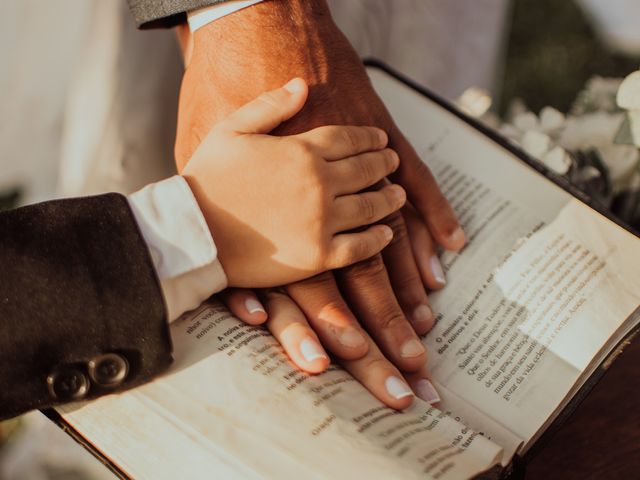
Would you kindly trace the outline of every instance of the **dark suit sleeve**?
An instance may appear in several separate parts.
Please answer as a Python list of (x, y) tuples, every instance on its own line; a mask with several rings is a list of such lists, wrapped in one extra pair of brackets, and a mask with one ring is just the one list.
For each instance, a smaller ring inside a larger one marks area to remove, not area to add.
[(195, 9), (223, 2), (228, 0), (128, 0), (129, 7), (138, 27), (143, 29), (152, 28), (167, 28), (175, 26), (186, 21), (186, 13)]
[(0, 213), (0, 419), (11, 417), (36, 408), (43, 408), (71, 401), (88, 399), (140, 385), (167, 368), (171, 362), (171, 345), (163, 297), (150, 256), (125, 197), (116, 193), (92, 197), (48, 202)]

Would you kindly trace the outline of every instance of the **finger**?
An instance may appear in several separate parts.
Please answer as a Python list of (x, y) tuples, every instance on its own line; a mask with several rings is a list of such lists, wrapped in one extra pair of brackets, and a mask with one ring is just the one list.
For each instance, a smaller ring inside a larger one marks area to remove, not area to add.
[(245, 289), (239, 289), (229, 288), (220, 293), (219, 296), (232, 313), (241, 320), (250, 325), (260, 325), (267, 321), (267, 315), (266, 310), (253, 291)]
[(294, 364), (306, 372), (315, 374), (323, 372), (328, 367), (330, 362), (329, 357), (321, 345), (316, 335), (307, 322), (303, 313), (297, 306), (286, 294), (273, 290), (265, 290), (263, 294), (269, 317), (267, 327), (282, 346)]
[(370, 259), (342, 269), (338, 273), (339, 286), (349, 306), (388, 359), (402, 371), (416, 371), (426, 363), (426, 351), (399, 305), (390, 284), (385, 266), (379, 254)]
[(407, 204), (402, 211), (408, 233), (409, 240), (411, 244), (413, 255), (423, 282), (430, 290), (437, 290), (443, 288), (446, 284), (446, 279), (444, 271), (437, 252), (435, 244), (427, 227), (422, 219), (412, 206)]
[(220, 123), (218, 128), (229, 130), (238, 133), (268, 133), (276, 127), (293, 116), (301, 110), (308, 96), (308, 86), (302, 78), (295, 78), (280, 88), (266, 92), (237, 110)]
[(355, 233), (339, 234), (332, 238), (331, 245), (331, 249), (329, 253), (326, 268), (330, 270), (345, 267), (372, 257), (381, 252), (383, 248), (391, 242), (393, 233), (389, 227), (385, 225), (374, 225), (363, 231)]
[(303, 312), (324, 346), (335, 356), (342, 359), (353, 359), (360, 358), (367, 353), (368, 345), (366, 334), (342, 298), (332, 273), (328, 272), (287, 286), (287, 291)]
[(378, 150), (384, 148), (387, 144), (388, 138), (384, 130), (374, 127), (346, 126), (322, 126), (296, 136), (310, 145), (316, 148), (317, 152), (323, 156), (326, 160), (337, 160), (373, 150)]
[(431, 376), (427, 369), (423, 367), (420, 371), (404, 375), (409, 384), (416, 396), (427, 403), (433, 406), (437, 406), (441, 400), (440, 396), (432, 381)]
[(391, 243), (383, 252), (383, 257), (391, 285), (400, 306), (413, 327), (417, 334), (422, 335), (430, 331), (434, 324), (435, 318), (429, 303), (426, 291), (414, 258), (403, 217), (399, 213), (391, 216), (384, 221), (393, 229), (394, 237)]
[(367, 354), (362, 358), (354, 360), (343, 360), (339, 362), (345, 369), (377, 398), (389, 407), (399, 410), (407, 408), (413, 403), (414, 395), (410, 387), (396, 367), (386, 359), (373, 341), (368, 337), (369, 346)]
[(385, 149), (380, 151), (366, 153), (336, 161), (329, 163), (329, 173), (332, 186), (336, 195), (344, 195), (358, 192), (374, 185), (388, 175), (394, 172), (399, 167), (399, 157), (392, 149)]
[(331, 224), (334, 232), (345, 231), (374, 223), (386, 217), (392, 213), (400, 209), (406, 201), (406, 195), (404, 189), (397, 185), (387, 185), (376, 191), (368, 191), (356, 194), (342, 196), (335, 199), (331, 213)]
[(399, 168), (392, 176), (393, 181), (402, 185), (406, 188), (408, 197), (428, 226), (431, 233), (436, 242), (447, 250), (459, 251), (464, 245), (465, 237), (455, 213), (447, 200), (440, 190), (434, 177), (427, 165), (420, 159), (414, 149), (394, 125), (390, 135), (390, 145), (398, 154), (401, 160)]

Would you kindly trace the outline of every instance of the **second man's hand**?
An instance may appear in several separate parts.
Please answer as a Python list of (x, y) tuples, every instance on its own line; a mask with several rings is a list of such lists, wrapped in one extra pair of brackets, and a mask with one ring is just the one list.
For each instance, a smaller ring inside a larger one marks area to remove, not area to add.
[[(344, 360), (344, 364), (381, 400), (398, 409), (411, 403), (410, 396), (391, 399), (384, 379), (397, 369), (422, 375), (427, 358), (418, 336), (431, 328), (434, 320), (425, 289), (443, 288), (444, 280), (436, 252), (437, 245), (455, 251), (464, 245), (464, 237), (453, 211), (438, 187), (433, 176), (395, 125), (388, 112), (373, 90), (359, 58), (332, 20), (326, 3), (321, 0), (273, 0), (244, 9), (199, 29), (193, 37), (193, 48), (182, 85), (176, 152), (178, 167), (182, 168), (215, 122), (262, 92), (275, 88), (295, 76), (303, 77), (310, 86), (309, 99), (302, 112), (278, 128), (274, 133), (285, 134), (299, 133), (318, 126), (337, 124), (376, 125), (389, 134), (389, 144), (400, 156), (400, 166), (391, 179), (404, 187), (411, 204), (404, 215), (394, 214), (385, 221), (394, 229), (394, 241), (381, 255), (333, 274), (325, 274), (288, 286), (286, 290), (331, 353)], [(291, 308), (282, 308), (284, 300), (278, 300), (280, 307), (269, 313), (277, 318), (291, 312)], [(349, 347), (347, 331), (364, 334), (360, 348), (353, 335)], [(360, 327), (361, 322), (383, 353), (377, 349)], [(285, 296), (282, 292), (268, 298)]]

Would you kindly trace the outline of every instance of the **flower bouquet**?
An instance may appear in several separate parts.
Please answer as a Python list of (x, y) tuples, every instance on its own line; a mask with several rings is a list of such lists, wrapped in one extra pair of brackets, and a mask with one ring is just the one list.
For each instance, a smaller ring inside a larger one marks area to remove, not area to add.
[(496, 130), (543, 165), (563, 177), (604, 208), (620, 219), (640, 231), (640, 70), (623, 79), (593, 77), (577, 96), (569, 112), (564, 114), (551, 107), (544, 107), (538, 115), (528, 110), (520, 99), (512, 101), (503, 120), (489, 110), (492, 101), (486, 93), (477, 89), (469, 89), (460, 98), (457, 103), (462, 110)]

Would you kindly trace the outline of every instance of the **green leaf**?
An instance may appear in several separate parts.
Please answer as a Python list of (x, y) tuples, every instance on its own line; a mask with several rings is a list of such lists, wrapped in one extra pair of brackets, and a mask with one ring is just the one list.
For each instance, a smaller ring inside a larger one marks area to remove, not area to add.
[(0, 211), (15, 208), (21, 195), (21, 192), (19, 188), (16, 188), (8, 191), (0, 192)]
[(614, 141), (615, 144), (633, 145), (633, 138), (631, 130), (631, 124), (629, 116), (625, 114), (624, 120), (615, 136)]
[(619, 88), (617, 96), (617, 103), (621, 108), (631, 110), (640, 109), (640, 71), (636, 71), (625, 78)]
[(640, 148), (640, 110), (628, 111), (623, 122), (619, 130), (614, 139), (614, 143), (619, 144), (623, 144), (634, 145)]

